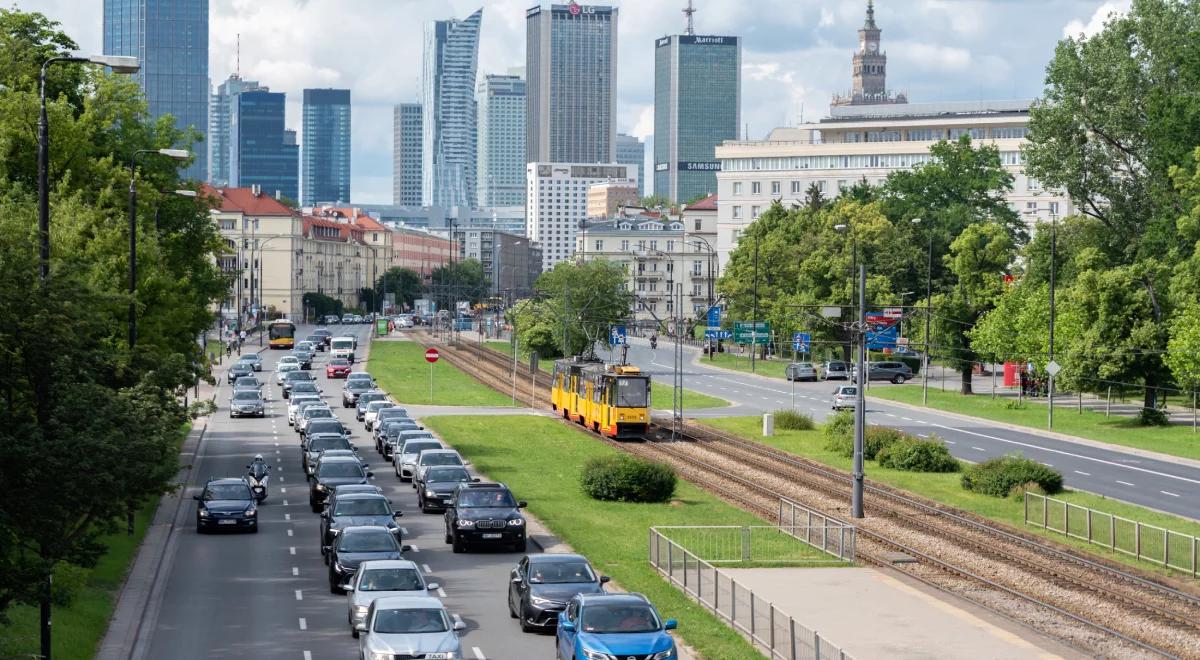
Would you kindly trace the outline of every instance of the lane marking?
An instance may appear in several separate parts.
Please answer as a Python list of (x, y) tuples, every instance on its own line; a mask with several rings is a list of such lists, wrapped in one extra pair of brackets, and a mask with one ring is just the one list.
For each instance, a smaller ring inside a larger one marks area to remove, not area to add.
[(486, 658), (482, 651), (479, 647), (472, 647), (472, 652), (474, 653), (476, 660), (486, 660)]
[(439, 586), (437, 590), (438, 593), (441, 598), (446, 598), (446, 593), (443, 588)]
[(985, 452), (986, 450), (977, 446), (972, 446), (972, 449), (974, 449), (981, 452)]
[(284, 513), (285, 521), (290, 521), (291, 519), (290, 514)]
[(280, 491), (282, 493), (286, 493), (286, 488), (281, 488)]
[(902, 420), (907, 421), (914, 421), (910, 418), (906, 417), (901, 417)]
[(304, 660), (312, 660), (312, 656), (311, 651), (305, 650), (303, 652), (303, 656)]
[(282, 501), (282, 505), (285, 506), (289, 506), (289, 504), (287, 500), (286, 499)]
[(1124, 485), (1133, 487), (1135, 484), (1119, 480), (1117, 480), (1116, 483)]
[(294, 532), (294, 530), (293, 529), (289, 529), (287, 530), (287, 534), (289, 537), (293, 536)]
[(1160, 491), (1160, 493), (1164, 494), (1169, 496), (1178, 498), (1181, 495), (1167, 491)]
[(307, 629), (307, 623), (305, 618), (299, 618), (299, 629), (303, 631)]
[(1092, 476), (1090, 473), (1084, 472), (1077, 470), (1073, 470), (1074, 473), (1085, 476)]
[(401, 534), (404, 536), (408, 536), (410, 534), (409, 533), (406, 527), (400, 527)]
[(1053, 464), (1048, 463), (1044, 462), (1040, 462), (1045, 466), (1049, 467), (1053, 467)]
[(295, 598), (298, 602), (303, 600), (302, 594), (302, 590), (294, 590)]
[(295, 554), (296, 556), (296, 549), (294, 546), (290, 546), (289, 549), (289, 554), (294, 556)]
[(427, 564), (422, 564), (423, 571), (427, 574), (431, 574), (431, 569), (429, 565)]
[(416, 553), (420, 551), (418, 546), (414, 544), (410, 544), (409, 543), (411, 552)]
[(298, 576), (299, 572), (298, 567), (292, 567), (292, 575), (294, 576)]

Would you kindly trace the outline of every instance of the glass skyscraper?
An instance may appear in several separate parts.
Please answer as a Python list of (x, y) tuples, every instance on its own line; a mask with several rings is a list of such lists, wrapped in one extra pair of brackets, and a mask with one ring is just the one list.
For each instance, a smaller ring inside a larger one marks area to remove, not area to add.
[(393, 125), (393, 204), (399, 206), (421, 207), (422, 203), (422, 145), (423, 141), (422, 120), (422, 108), (420, 103), (402, 103), (394, 106)]
[(293, 201), (298, 201), (299, 173), (299, 151), (295, 132), (285, 128), (285, 94), (258, 90), (243, 92), (237, 95), (230, 126), (230, 185), (236, 187), (259, 186), (264, 194), (274, 195), (278, 193)]
[(303, 94), (302, 180), (301, 203), (306, 206), (321, 202), (345, 203), (350, 201), (351, 169), (351, 97), (349, 89), (304, 89)]
[(228, 186), (230, 181), (230, 129), (233, 114), (236, 110), (237, 97), (242, 91), (269, 90), (255, 81), (242, 80), (236, 73), (218, 86), (211, 98), (210, 104), (207, 143), (208, 167), (208, 182), (216, 186)]
[(527, 106), (526, 159), (531, 162), (611, 163), (615, 158), (615, 131), (618, 9), (606, 6), (580, 5), (573, 2), (565, 5), (552, 5), (548, 11), (537, 6), (527, 10), (526, 72), (528, 83)]
[(479, 83), (477, 90), (478, 124), (478, 205), (482, 207), (505, 206), (523, 206), (525, 199), (525, 177), (526, 169), (525, 150), (526, 82), (518, 76), (504, 75), (486, 75)]
[[(103, 51), (105, 55), (138, 56), (141, 67), (137, 76), (146, 96), (151, 116), (156, 118), (165, 114), (172, 115), (180, 129), (194, 128), (203, 138), (208, 128), (209, 79), (208, 74), (209, 0), (103, 0)], [(184, 173), (186, 177), (199, 180), (205, 179), (208, 169), (206, 164), (207, 148), (202, 140), (191, 146), (194, 160)]]
[(716, 192), (716, 173), (721, 167), (715, 156), (715, 147), (724, 141), (737, 138), (740, 119), (740, 38), (727, 36), (673, 35), (656, 40), (655, 58), (654, 163), (654, 192), (676, 203), (682, 203)]
[(428, 206), (469, 206), (475, 201), (476, 169), (476, 131), (475, 84), (482, 12), (482, 8), (463, 20), (432, 21), (426, 25), (424, 39), (422, 88), (423, 128), (422, 204)]
[(623, 134), (616, 134), (616, 157), (615, 162), (625, 165), (636, 166), (636, 170), (639, 174), (638, 181), (638, 197), (644, 197), (646, 176), (644, 163), (645, 159), (645, 144), (635, 136)]

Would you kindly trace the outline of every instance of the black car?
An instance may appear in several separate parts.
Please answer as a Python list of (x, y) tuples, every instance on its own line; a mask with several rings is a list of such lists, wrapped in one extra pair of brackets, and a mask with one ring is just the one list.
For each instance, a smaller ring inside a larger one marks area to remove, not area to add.
[(341, 421), (335, 418), (323, 418), (311, 420), (308, 428), (301, 438), (301, 446), (305, 448), (308, 438), (323, 435), (330, 435), (335, 434), (347, 438), (351, 437), (351, 432), (343, 425)]
[(379, 428), (375, 440), (376, 444), (381, 450), (384, 456), (391, 462), (391, 455), (403, 431), (409, 431), (424, 430), (415, 421), (408, 418), (388, 420), (383, 427)]
[[(359, 400), (360, 396), (373, 390), (374, 386), (371, 382), (364, 379), (357, 379), (353, 380), (348, 380), (343, 389), (342, 397), (343, 401), (343, 407), (347, 408), (355, 406)], [(385, 396), (380, 392), (380, 399)], [(361, 422), (361, 411), (358, 416)]]
[(526, 534), (525, 521), (518, 510), (527, 504), (515, 499), (506, 485), (498, 483), (462, 483), (457, 486), (444, 514), (445, 528), (445, 543), (451, 544), (455, 553), (465, 552), (470, 546), (493, 545), (511, 545), (518, 552), (524, 552), (526, 547)]
[(298, 360), (302, 370), (311, 370), (313, 358), (313, 353), (309, 351), (301, 349), (294, 349), (291, 354)]
[(359, 493), (357, 494), (344, 494), (321, 514), (320, 535), (322, 547), (331, 545), (335, 537), (346, 527), (359, 526), (379, 526), (387, 528), (401, 541), (401, 530), (394, 520), (404, 514), (399, 511), (393, 511), (389, 499), (379, 494)]
[(336, 504), (337, 498), (341, 496), (363, 493), (370, 494), (383, 494), (383, 489), (373, 484), (346, 484), (335, 487), (326, 500), (324, 510), (327, 511), (331, 506)]
[(602, 593), (604, 584), (610, 581), (609, 576), (598, 576), (585, 558), (577, 554), (537, 554), (524, 556), (511, 572), (508, 594), (508, 606), (510, 614), (519, 620), (522, 631), (529, 632), (539, 629), (551, 629), (556, 626), (559, 613), (565, 609), (567, 602), (577, 594)]
[(227, 373), (227, 383), (234, 383), (238, 377), (253, 376), (255, 370), (251, 364), (247, 362), (241, 362), (240, 361), (231, 365)]
[(257, 521), (257, 507), (251, 491), (246, 482), (238, 478), (210, 479), (201, 494), (193, 496), (197, 500), (196, 527), (198, 533), (203, 533), (209, 530), (240, 530), (254, 533), (258, 532)]
[(331, 593), (338, 594), (345, 593), (341, 586), (352, 578), (361, 562), (373, 560), (403, 559), (402, 552), (409, 548), (402, 546), (397, 536), (384, 527), (376, 526), (359, 526), (357, 527), (345, 527), (332, 544), (322, 548), (329, 565), (329, 584)]
[(311, 342), (318, 352), (322, 352), (326, 350), (325, 337), (329, 335), (320, 335), (315, 333), (306, 337), (304, 341)]
[(422, 480), (417, 484), (418, 498), (418, 504), (423, 512), (427, 513), (445, 510), (447, 504), (453, 496), (455, 488), (461, 483), (479, 482), (478, 478), (472, 478), (465, 468), (457, 466), (436, 466), (426, 471)]
[(306, 475), (311, 475), (315, 469), (316, 464), (324, 451), (329, 450), (345, 449), (353, 451), (355, 448), (344, 435), (334, 433), (321, 433), (308, 436), (302, 447), (302, 458)]
[(365, 484), (373, 474), (365, 468), (359, 460), (352, 457), (336, 457), (318, 461), (315, 467), (312, 477), (309, 496), (310, 508), (315, 513), (319, 513), (330, 491), (340, 484)]
[(313, 375), (309, 372), (297, 370), (295, 371), (290, 371), (284, 374), (283, 380), (281, 387), (285, 398), (289, 398), (291, 389), (297, 382), (314, 381)]

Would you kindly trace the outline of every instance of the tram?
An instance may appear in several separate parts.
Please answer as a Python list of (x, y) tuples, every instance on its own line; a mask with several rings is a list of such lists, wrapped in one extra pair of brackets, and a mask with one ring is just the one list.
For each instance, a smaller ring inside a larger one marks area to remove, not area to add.
[(555, 361), (551, 395), (553, 409), (564, 417), (604, 436), (616, 439), (643, 439), (647, 436), (650, 417), (650, 377), (635, 366), (622, 364), (609, 364), (576, 356)]

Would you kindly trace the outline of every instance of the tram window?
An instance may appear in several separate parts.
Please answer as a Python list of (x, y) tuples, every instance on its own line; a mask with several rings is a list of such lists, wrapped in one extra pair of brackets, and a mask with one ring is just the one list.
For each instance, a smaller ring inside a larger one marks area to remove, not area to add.
[(643, 378), (618, 378), (616, 381), (616, 407), (646, 407), (647, 403), (647, 381)]

